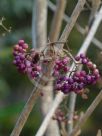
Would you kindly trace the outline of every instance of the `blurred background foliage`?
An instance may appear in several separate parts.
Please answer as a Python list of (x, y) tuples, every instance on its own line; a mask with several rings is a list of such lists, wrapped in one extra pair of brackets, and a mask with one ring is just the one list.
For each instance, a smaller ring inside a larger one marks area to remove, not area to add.
[[(27, 77), (18, 73), (15, 67), (12, 63), (13, 59), (12, 53), (13, 45), (17, 43), (19, 39), (23, 39), (31, 46), (32, 41), (31, 36), (32, 38), (31, 34), (32, 10), (33, 0), (0, 0), (0, 18), (5, 17), (6, 19), (4, 22), (4, 24), (7, 28), (12, 27), (12, 31), (10, 33), (6, 32), (0, 25), (0, 136), (5, 136), (10, 135), (10, 133), (14, 126), (15, 122), (21, 111), (23, 107), (33, 88), (32, 84)], [(83, 131), (82, 136), (90, 136), (90, 135), (94, 136), (97, 132), (97, 131), (100, 127), (102, 130), (102, 108), (101, 103), (97, 108), (90, 118), (87, 122), (83, 129)], [(36, 106), (32, 112), (21, 134), (21, 136), (32, 136), (37, 130), (38, 129), (41, 122), (40, 108), (39, 107), (40, 103), (38, 102)], [(76, 109), (78, 112), (78, 114), (81, 110), (85, 111), (97, 94), (102, 86), (102, 82), (101, 80), (97, 83), (98, 84), (91, 87), (90, 88), (90, 93), (88, 94), (88, 98), (87, 100), (83, 100), (80, 96), (78, 96), (76, 105)], [(85, 36), (83, 36), (77, 31), (75, 27), (72, 31), (68, 40), (68, 44), (73, 54), (76, 54), (77, 52), (84, 40)], [(99, 49), (92, 44), (89, 49), (87, 55), (96, 63), (100, 69), (100, 73), (102, 70), (102, 56)], [(81, 26), (85, 27), (87, 23), (90, 11), (83, 11), (78, 19), (78, 22), (80, 22)], [(66, 9), (66, 13), (70, 16), (77, 2), (77, 0), (68, 0), (67, 6)], [(51, 22), (53, 16), (53, 12), (52, 11), (48, 9), (48, 33), (49, 33)], [(97, 32), (96, 36), (102, 43), (102, 26), (101, 24)], [(63, 20), (63, 22), (62, 31), (66, 24)], [(53, 0), (54, 4), (56, 2)]]

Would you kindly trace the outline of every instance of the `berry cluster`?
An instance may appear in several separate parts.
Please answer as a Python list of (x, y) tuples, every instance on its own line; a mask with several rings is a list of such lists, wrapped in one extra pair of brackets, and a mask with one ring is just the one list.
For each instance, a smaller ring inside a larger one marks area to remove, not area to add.
[(60, 108), (56, 110), (55, 114), (52, 119), (55, 120), (56, 120), (60, 123), (61, 122), (67, 122), (67, 117), (66, 119), (65, 114)]
[[(55, 63), (53, 69), (53, 74), (56, 78), (57, 82), (56, 80), (55, 88), (56, 90), (61, 91), (65, 94), (66, 94), (72, 91), (76, 93), (80, 93), (86, 86), (91, 84), (95, 84), (97, 80), (100, 76), (99, 74), (99, 70), (97, 69), (96, 65), (91, 62), (84, 54), (80, 54), (79, 56), (75, 57), (75, 59), (72, 59), (71, 56), (69, 58), (66, 54), (62, 57), (58, 55), (56, 57)], [(23, 73), (28, 74), (31, 78), (36, 79), (36, 77), (38, 77), (42, 71), (41, 64), (40, 65), (41, 59), (44, 64), (44, 62), (48, 63), (49, 62), (47, 58), (46, 59), (46, 54), (43, 55), (42, 51), (40, 52), (37, 51), (33, 49), (29, 50), (28, 49), (28, 44), (25, 43), (24, 40), (19, 40), (18, 44), (14, 46), (13, 54), (14, 56), (14, 60), (13, 62), (16, 66), (19, 71)], [(82, 71), (70, 71), (70, 62), (71, 58), (75, 63), (79, 64), (81, 64), (85, 65), (88, 69), (88, 73), (85, 72), (87, 71), (82, 70)], [(66, 76), (66, 75), (69, 71), (70, 75), (71, 76)], [(73, 76), (72, 74), (74, 72)], [(51, 58), (51, 55), (50, 56)]]
[(95, 64), (94, 64), (87, 58), (86, 58), (84, 54), (80, 54), (80, 56), (78, 56), (75, 58), (76, 60), (77, 61), (85, 65), (86, 65), (89, 70), (89, 71), (88, 75), (85, 71), (77, 71), (70, 77), (66, 76), (62, 76), (58, 77), (56, 84), (56, 90), (59, 90), (66, 94), (72, 91), (76, 93), (80, 93), (82, 89), (86, 87), (86, 86), (91, 84), (95, 84), (97, 80), (100, 76), (99, 74), (99, 70), (97, 69)]
[[(68, 109), (66, 112), (65, 109), (58, 108), (55, 113), (55, 114), (52, 118), (53, 120), (57, 120), (60, 124), (62, 122), (65, 123), (70, 123), (70, 120), (68, 120)], [(79, 116), (76, 111), (73, 115), (73, 121), (74, 121), (78, 120)]]
[(23, 40), (19, 40), (19, 43), (18, 44), (14, 46), (13, 55), (14, 55), (14, 59), (13, 63), (17, 66), (17, 68), (20, 72), (25, 73), (26, 71), (25, 57), (26, 51), (27, 53), (28, 46)]
[(19, 40), (18, 44), (14, 46), (13, 54), (14, 56), (14, 60), (13, 62), (16, 66), (19, 71), (26, 74), (30, 74), (28, 75), (32, 78), (38, 77), (41, 71), (41, 67), (38, 63), (39, 59), (39, 53), (34, 50), (31, 50), (29, 54), (28, 49), (28, 44), (25, 43), (24, 40)]
[(54, 67), (53, 74), (55, 77), (61, 75), (59, 74), (64, 74), (68, 72), (69, 70), (69, 66), (68, 65), (70, 61), (70, 58), (66, 56), (65, 57), (56, 59)]

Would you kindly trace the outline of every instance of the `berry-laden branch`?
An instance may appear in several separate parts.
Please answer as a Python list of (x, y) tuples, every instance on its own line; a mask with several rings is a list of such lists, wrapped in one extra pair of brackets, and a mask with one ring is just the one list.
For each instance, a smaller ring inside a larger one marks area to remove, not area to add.
[(95, 99), (89, 107), (85, 113), (76, 125), (74, 129), (70, 135), (68, 136), (75, 136), (79, 129), (84, 125), (87, 120), (91, 115), (95, 109), (102, 100), (102, 89), (98, 95), (97, 95)]
[[(55, 62), (52, 73), (56, 78), (57, 80), (55, 89), (61, 91), (66, 94), (72, 91), (76, 93), (78, 93), (87, 85), (95, 83), (98, 78), (100, 77), (99, 72), (95, 64), (94, 64), (83, 54), (79, 54), (81, 55), (74, 58), (71, 54), (70, 57), (68, 57), (64, 49), (63, 50), (62, 54), (59, 54), (59, 52), (54, 50), (54, 44), (53, 46), (51, 45), (47, 47), (49, 48), (48, 51), (52, 46), (53, 52), (54, 53), (47, 54), (47, 59), (46, 57), (46, 53), (42, 52), (37, 52), (36, 50), (32, 49), (30, 51), (26, 50), (28, 49), (28, 45), (22, 40), (21, 39), (17, 45), (15, 45), (13, 55), (14, 53), (14, 62), (13, 62), (17, 67), (18, 70), (23, 73), (28, 74), (31, 79), (35, 79), (36, 82), (37, 77), (41, 75), (39, 74), (44, 71), (43, 70), (41, 67), (42, 64), (49, 64), (49, 57), (53, 60), (54, 58)], [(89, 71), (88, 75), (85, 71), (78, 72), (76, 68), (81, 64), (85, 65), (88, 69)], [(76, 65), (75, 70), (70, 70), (70, 64), (71, 58)], [(70, 74), (66, 75), (67, 73), (71, 73)], [(73, 71), (75, 73), (72, 75)]]
[[(52, 21), (49, 34), (49, 41), (53, 42), (58, 40), (60, 33), (62, 22), (62, 20), (64, 12), (66, 5), (67, 0), (57, 0), (56, 3), (57, 8)], [(53, 87), (53, 81), (49, 81), (47, 85), (43, 88), (44, 92), (43, 98), (42, 96), (41, 98), (42, 102), (41, 103), (41, 108), (44, 114), (43, 114), (44, 116), (42, 117), (45, 117), (49, 110), (51, 105), (52, 105), (54, 93), (53, 92), (54, 88)], [(51, 136), (55, 135), (58, 136), (60, 135), (59, 130), (58, 122), (55, 120), (51, 120), (49, 125), (48, 126), (47, 130), (45, 135)], [(52, 61), (50, 67), (53, 67), (53, 63)]]
[[(57, 75), (58, 78), (57, 79), (56, 85), (55, 88), (56, 90), (63, 92), (64, 94), (69, 94), (70, 92), (74, 92), (78, 94), (82, 94), (83, 92), (82, 89), (85, 88), (85, 86), (89, 85), (89, 84), (94, 84), (97, 80), (100, 77), (98, 69), (96, 68), (96, 65), (92, 63), (90, 60), (83, 55), (83, 54), (80, 54), (80, 56), (78, 56), (75, 58), (77, 62), (77, 61), (87, 66), (89, 70), (89, 73), (87, 75), (85, 71), (80, 71), (80, 72), (78, 72), (77, 71), (72, 76), (69, 77), (71, 71), (73, 69), (73, 64), (72, 67), (70, 68), (70, 70), (68, 68), (66, 64), (68, 63), (69, 60), (67, 57), (61, 60), (61, 57), (60, 60), (56, 60), (56, 64), (54, 68), (54, 74), (56, 76)], [(51, 110), (49, 111), (37, 133), (36, 136), (42, 136), (44, 133), (51, 118), (53, 115), (57, 107), (58, 108), (59, 104), (62, 102), (63, 99), (64, 99), (65, 95), (61, 94), (60, 92), (58, 94), (56, 97), (52, 105), (52, 107)], [(65, 75), (62, 75), (64, 72), (68, 72), (69, 74), (66, 76), (66, 74)], [(58, 101), (56, 100), (58, 96), (60, 96), (60, 100)], [(70, 72), (67, 71), (70, 71)]]
[[(94, 64), (87, 58), (82, 54), (79, 54), (81, 55), (76, 57), (76, 61), (80, 61), (81, 63), (85, 65), (90, 69), (89, 74), (85, 74), (87, 73), (85, 71), (75, 72), (72, 77), (66, 76), (61, 75), (63, 76), (59, 75), (63, 73), (60, 72), (65, 72), (65, 69), (69, 67), (66, 67), (66, 63), (68, 62), (68, 58), (64, 58), (63, 60), (57, 60), (56, 63), (54, 71), (55, 76), (57, 72), (58, 79), (57, 77), (56, 87), (55, 87), (59, 92), (56, 97), (52, 105), (51, 109), (46, 116), (43, 122), (36, 135), (37, 136), (42, 136), (44, 133), (50, 120), (53, 115), (55, 111), (58, 107), (60, 103), (61, 103), (65, 96), (61, 93), (60, 92), (60, 91), (64, 93), (65, 94), (69, 94), (69, 92), (73, 92), (72, 91), (78, 94), (82, 94), (83, 93), (82, 90), (86, 85), (92, 84), (96, 82), (96, 81), (99, 77), (99, 72), (97, 68), (96, 70), (96, 65)], [(73, 64), (72, 67), (69, 69), (73, 69)]]
[[(39, 94), (40, 90), (38, 83), (37, 85), (33, 91), (29, 99), (28, 98), (28, 102), (25, 105), (23, 110), (19, 118), (18, 119), (16, 124), (11, 134), (11, 136), (19, 136), (22, 129), (27, 120), (28, 117), (33, 107), (38, 95), (35, 94)], [(76, 6), (76, 7), (73, 12), (71, 18), (70, 23), (68, 23), (64, 30), (64, 31), (60, 40), (61, 42), (66, 41), (69, 35), (69, 34), (71, 31), (79, 15), (82, 10), (83, 7), (85, 3), (85, 0), (79, 0)], [(19, 69), (21, 66), (21, 69), (19, 70), (26, 72), (27, 73), (31, 72), (30, 73), (31, 77), (34, 76), (34, 77), (38, 76), (37, 71), (39, 69), (35, 69), (35, 67), (31, 65), (31, 68), (29, 72), (27, 69), (28, 66), (26, 66), (26, 70), (24, 71), (25, 67), (23, 64), (23, 68), (22, 68), (21, 64), (20, 66), (16, 63), (20, 63), (20, 61), (22, 61), (23, 60), (19, 59), (18, 58), (19, 62), (13, 62), (18, 66)], [(44, 86), (46, 83), (46, 81), (41, 78), (40, 83), (40, 85)], [(23, 50), (24, 46), (23, 49), (21, 45), (20, 49), (17, 50), (22, 50)], [(15, 52), (19, 54), (18, 57), (20, 54), (22, 54), (17, 51), (18, 52)], [(31, 61), (30, 64), (31, 64), (33, 59), (31, 57)], [(50, 71), (46, 74), (49, 75), (49, 73), (52, 71)], [(53, 114), (55, 112), (52, 112), (52, 116)], [(64, 96), (63, 94), (62, 98)], [(58, 46), (59, 48), (59, 43)], [(14, 54), (16, 55), (18, 54), (16, 54)], [(36, 95), (36, 99), (35, 97)], [(34, 55), (35, 57), (35, 54)], [(47, 79), (48, 81), (48, 78)], [(62, 93), (61, 94), (62, 96)]]
[[(52, 59), (56, 59), (54, 69), (53, 75), (57, 76), (56, 75), (56, 71), (58, 76), (56, 86), (56, 90), (62, 91), (63, 93), (67, 94), (72, 91), (79, 94), (80, 92), (85, 86), (96, 82), (96, 81), (99, 77), (99, 73), (98, 69), (97, 69), (95, 64), (94, 64), (87, 58), (82, 54), (81, 54), (74, 59), (71, 60), (81, 62), (76, 64), (81, 64), (79, 63), (86, 65), (90, 71), (88, 72), (90, 73), (86, 74), (85, 71), (77, 72), (75, 72), (73, 76), (69, 77), (60, 75), (61, 74), (66, 74), (66, 72), (72, 73), (74, 71), (69, 71), (68, 67), (69, 59), (70, 58), (66, 57), (66, 52), (64, 52), (64, 49), (61, 57), (58, 51), (56, 55), (56, 51), (54, 49), (54, 45), (50, 44), (48, 48), (49, 51), (48, 58), (52, 56)], [(30, 75), (30, 77), (36, 79), (40, 75), (41, 69), (40, 63), (41, 59), (39, 58), (42, 58), (44, 64), (49, 62), (49, 59), (45, 61), (44, 59), (46, 59), (46, 52), (36, 52), (36, 50), (33, 50), (27, 51), (28, 47), (26, 43), (25, 44), (23, 40), (20, 40), (18, 44), (14, 47), (14, 56), (15, 58), (14, 63), (21, 72), (25, 73)], [(62, 100), (60, 101), (59, 99), (59, 102), (55, 107), (50, 114), (50, 116), (51, 116), (53, 112), (58, 105)], [(28, 115), (27, 110), (26, 113), (27, 113), (26, 117), (28, 117), (29, 113)], [(31, 110), (32, 108), (32, 104), (30, 109)], [(72, 58), (72, 55), (69, 56)], [(24, 117), (24, 121), (26, 120)], [(60, 97), (63, 96), (62, 94)], [(52, 49), (52, 50), (49, 49), (53, 48)], [(43, 81), (43, 80), (44, 79), (40, 80)], [(58, 72), (59, 69), (59, 74)], [(20, 129), (21, 131), (21, 126)], [(44, 81), (43, 83), (45, 83)]]
[[(88, 34), (85, 39), (81, 49), (80, 50), (78, 54), (78, 55), (83, 52), (86, 53), (87, 49), (89, 48), (90, 44), (91, 43), (94, 36), (101, 22), (102, 18), (102, 6), (101, 8), (97, 14), (97, 16), (94, 21), (91, 28), (90, 29), (89, 33)], [(72, 130), (73, 126), (73, 115), (75, 104), (76, 98), (76, 94), (75, 93), (71, 93), (70, 98), (70, 102), (69, 107), (70, 111), (69, 116), (69, 120), (72, 122), (68, 125), (69, 129), (69, 134)]]
[[(47, 36), (47, 0), (33, 0), (34, 2), (33, 8), (32, 23), (32, 35), (33, 47), (37, 48), (38, 49), (42, 47), (43, 48), (47, 51), (45, 48), (47, 45), (46, 46)], [(42, 117), (42, 119), (45, 117), (50, 108), (51, 103), (52, 105), (53, 97), (53, 84), (51, 80), (49, 80), (46, 86), (43, 87), (43, 86), (39, 88), (42, 88), (42, 93), (43, 97), (40, 98), (40, 105)], [(59, 130), (58, 126), (57, 121), (52, 120), (50, 123), (50, 125), (48, 127), (45, 135), (52, 136), (54, 135), (59, 136), (60, 134), (59, 135)], [(52, 59), (51, 61), (49, 57), (49, 63), (52, 63)], [(47, 56), (46, 58), (46, 62), (48, 60)], [(44, 71), (46, 71), (46, 67), (45, 66)], [(50, 40), (52, 39), (49, 36)], [(35, 41), (35, 45), (34, 43)], [(44, 51), (43, 53), (45, 53)]]
[[(85, 53), (88, 47), (90, 45), (86, 43), (91, 43), (91, 41), (96, 31), (99, 24), (100, 24), (101, 21), (101, 12), (102, 12), (102, 8), (100, 9), (99, 14), (97, 15), (97, 18), (94, 23), (94, 22), (92, 27), (87, 38), (86, 39), (83, 45), (80, 49), (78, 53), (78, 56), (80, 53)], [(47, 124), (50, 122), (47, 122), (48, 120), (46, 120), (46, 118), (45, 118), (44, 122), (42, 123), (42, 124), (38, 132), (36, 133), (39, 134), (39, 132), (42, 132), (42, 135), (44, 133), (45, 130), (43, 130), (43, 123), (44, 123), (44, 125), (46, 124), (46, 127), (47, 127)], [(49, 115), (50, 114), (50, 110), (47, 116), (46, 116), (48, 118)], [(72, 67), (71, 67), (71, 71), (73, 68), (74, 65), (72, 65)], [(56, 104), (57, 105), (57, 108), (59, 106), (59, 103)], [(86, 63), (86, 59), (83, 62)], [(84, 58), (81, 55), (80, 57)], [(55, 111), (53, 112), (52, 117)], [(95, 65), (92, 66), (96, 67)], [(90, 63), (92, 65), (92, 63)], [(63, 98), (64, 96), (62, 96)], [(45, 125), (44, 128), (45, 128)], [(78, 59), (78, 58), (77, 58)], [(89, 80), (89, 79), (88, 79)], [(58, 105), (57, 105), (58, 104)], [(50, 119), (49, 119), (50, 120)], [(44, 122), (45, 122), (45, 123)]]

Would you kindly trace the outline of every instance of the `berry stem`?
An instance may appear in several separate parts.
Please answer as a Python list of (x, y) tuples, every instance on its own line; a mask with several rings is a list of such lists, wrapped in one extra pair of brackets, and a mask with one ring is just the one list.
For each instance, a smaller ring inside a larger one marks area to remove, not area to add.
[(72, 59), (76, 66), (81, 63), (78, 63), (70, 52), (65, 49), (62, 50), (65, 52), (69, 57), (70, 55), (71, 60)]
[(11, 30), (12, 29), (7, 29), (3, 24), (3, 22), (5, 19), (3, 16), (1, 20), (0, 19), (0, 24), (3, 28), (5, 31), (10, 32)]

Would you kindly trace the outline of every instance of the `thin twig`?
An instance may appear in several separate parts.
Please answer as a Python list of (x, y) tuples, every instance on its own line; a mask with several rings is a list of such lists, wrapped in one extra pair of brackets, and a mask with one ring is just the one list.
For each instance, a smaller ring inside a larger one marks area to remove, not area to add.
[(70, 135), (68, 136), (75, 136), (75, 135), (78, 131), (85, 123), (87, 120), (91, 115), (95, 109), (102, 100), (102, 89), (98, 95), (97, 95), (95, 99), (89, 107), (85, 113), (76, 125), (74, 129)]
[(52, 23), (51, 27), (50, 34), (49, 36), (51, 41), (57, 41), (60, 33), (62, 21), (63, 21), (63, 16), (66, 5), (66, 0), (57, 0), (57, 5), (56, 9)]
[[(97, 47), (102, 50), (102, 43), (94, 37), (92, 40), (92, 43), (96, 45), (96, 47)], [(83, 35), (85, 34), (85, 29), (81, 27), (77, 22), (75, 25), (78, 31)], [(49, 0), (48, 1), (48, 5), (51, 10), (54, 11), (56, 10), (56, 6)], [(63, 18), (68, 24), (70, 20), (70, 16), (69, 18), (66, 14), (64, 14)]]
[(86, 0), (79, 0), (72, 14), (68, 24), (66, 26), (59, 40), (60, 41), (66, 41), (73, 27), (74, 26), (77, 19), (79, 15), (82, 10)]
[[(37, 99), (40, 94), (40, 89), (38, 87), (39, 83), (39, 81), (37, 85), (36, 83), (36, 86), (33, 90), (29, 98), (22, 111), (19, 117), (13, 130), (10, 136), (19, 136), (22, 129), (25, 123), (26, 122), (29, 115)], [(42, 84), (43, 86), (43, 83)]]
[(96, 46), (97, 44), (97, 46), (101, 51), (102, 49), (102, 43), (98, 40), (95, 38), (94, 37), (92, 41)]
[(0, 25), (5, 31), (10, 32), (11, 32), (11, 27), (8, 29), (3, 23), (3, 22), (5, 19), (3, 16), (0, 20)]
[[(97, 16), (94, 21), (92, 26), (86, 38), (85, 39), (83, 44), (82, 47), (77, 55), (80, 55), (78, 54), (82, 53), (86, 54), (86, 50), (87, 51), (94, 36), (97, 30), (99, 25), (100, 25), (102, 18), (102, 8), (101, 8), (97, 15)], [(75, 93), (71, 93), (70, 95), (69, 108), (70, 110), (68, 118), (69, 119), (71, 123), (69, 124), (68, 125), (68, 133), (70, 134), (73, 128), (73, 115), (75, 107), (76, 95)]]
[(67, 134), (65, 122), (61, 122), (61, 136), (67, 136)]

